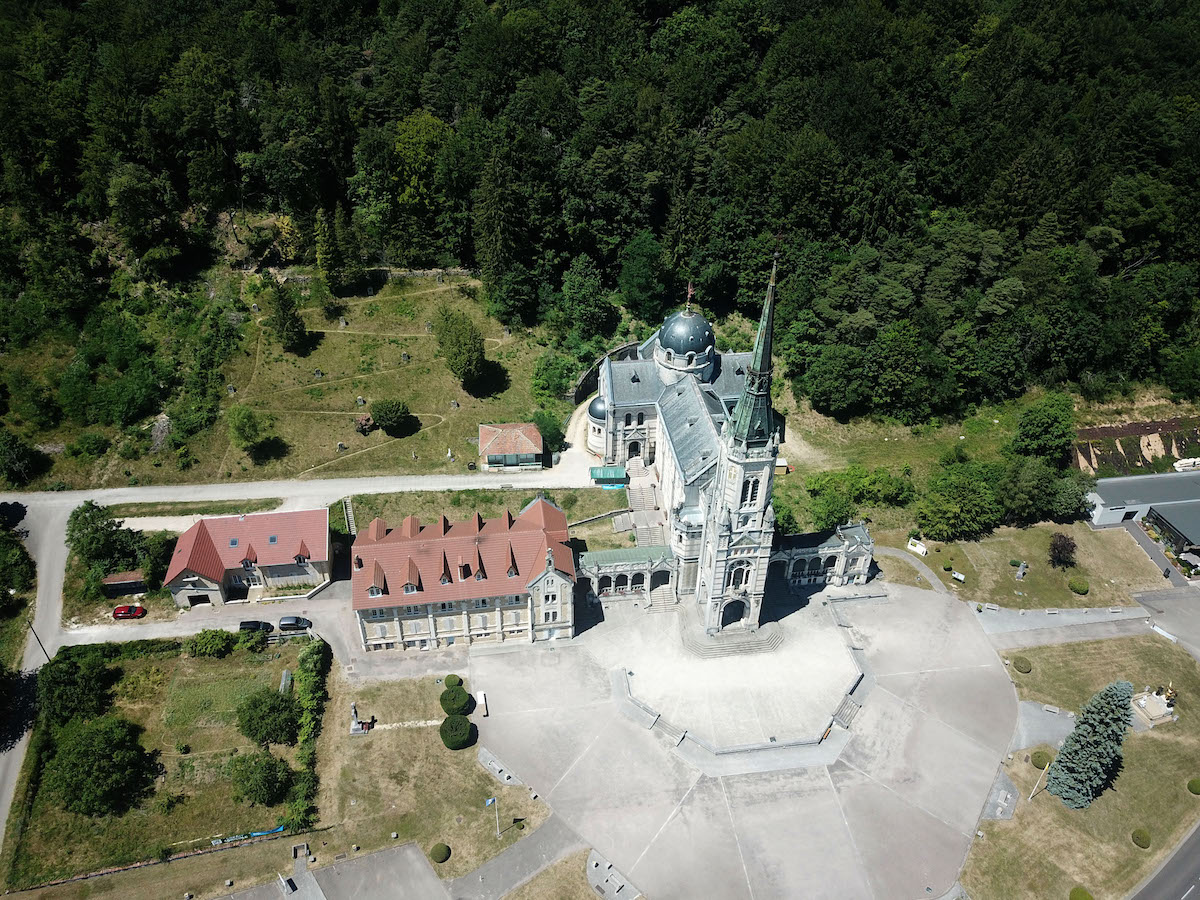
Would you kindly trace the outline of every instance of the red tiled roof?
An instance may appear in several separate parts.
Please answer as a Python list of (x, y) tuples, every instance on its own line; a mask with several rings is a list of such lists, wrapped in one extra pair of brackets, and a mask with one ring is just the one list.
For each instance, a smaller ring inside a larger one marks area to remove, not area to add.
[(531, 423), (512, 423), (510, 424), (480, 424), (479, 429), (479, 451), (481, 456), (508, 454), (542, 454), (544, 449), (544, 443), (537, 426)]
[(141, 582), (145, 580), (141, 570), (130, 570), (114, 573), (103, 577), (102, 583), (108, 585), (132, 583)]
[[(477, 515), (463, 522), (449, 523), (444, 517), (423, 528), (415, 517), (408, 517), (400, 528), (385, 531), (380, 538), (372, 539), (378, 528), (359, 533), (355, 543), (351, 585), (353, 609), (464, 600), (524, 593), (532, 582), (546, 571), (548, 550), (554, 567), (575, 581), (573, 553), (567, 545), (567, 520), (564, 511), (541, 498), (530, 503), (515, 519), (508, 513), (488, 521)], [(375, 585), (385, 592), (382, 597), (369, 597), (368, 590)], [(415, 584), (419, 589), (413, 593), (404, 593), (404, 584)], [(515, 567), (516, 574), (510, 578), (509, 571)]]
[(328, 509), (309, 510), (212, 517), (203, 518), (181, 535), (176, 545), (164, 583), (168, 583), (183, 572), (190, 571), (219, 582), (227, 570), (240, 568), (243, 560), (249, 559), (260, 566), (282, 565), (294, 561), (296, 556), (303, 555), (314, 563), (329, 560)]

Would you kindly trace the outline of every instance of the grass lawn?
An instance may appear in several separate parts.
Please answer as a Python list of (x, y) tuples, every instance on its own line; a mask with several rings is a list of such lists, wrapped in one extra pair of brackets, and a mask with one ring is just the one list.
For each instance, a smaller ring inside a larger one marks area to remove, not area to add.
[(903, 561), (894, 558), (877, 555), (873, 561), (880, 571), (880, 577), (885, 581), (891, 583), (921, 587), (929, 590), (930, 586), (924, 577), (920, 576), (915, 568)]
[(247, 499), (246, 500), (137, 503), (117, 504), (108, 507), (110, 514), (117, 518), (157, 516), (195, 515), (227, 515), (272, 510), (278, 507), (282, 502), (281, 498)]
[(588, 851), (585, 850), (562, 859), (548, 867), (524, 885), (505, 895), (504, 900), (594, 900), (596, 895), (588, 884), (585, 873)]
[(15, 669), (19, 666), (29, 632), (28, 626), (33, 616), (33, 598), (36, 594), (32, 591), (27, 595), (16, 595), (4, 598), (4, 602), (0, 606), (0, 665)]
[[(1097, 899), (1124, 897), (1160, 863), (1200, 815), (1200, 799), (1186, 791), (1187, 779), (1200, 776), (1200, 668), (1187, 652), (1156, 635), (1033, 648), (1021, 651), (1033, 664), (1029, 675), (1012, 672), (1020, 697), (1076, 710), (1095, 692), (1113, 680), (1128, 679), (1136, 691), (1172, 681), (1179, 692), (1179, 722), (1128, 735), (1124, 747), (1124, 767), (1114, 786), (1086, 810), (1072, 811), (1043, 789), (1031, 802), (1024, 801), (1039, 774), (1019, 753), (1007, 769), (1022, 796), (1012, 821), (989, 821), (980, 825), (985, 836), (974, 843), (961, 879), (967, 891), (976, 900), (999, 900), (1014, 897), (1065, 897), (1074, 885), (1084, 885)], [(1139, 850), (1129, 838), (1136, 827), (1147, 827), (1153, 839), (1150, 850)]]
[[(435, 868), (444, 879), (466, 874), (540, 825), (549, 814), (543, 803), (531, 799), (527, 788), (500, 786), (476, 760), (477, 747), (451, 752), (442, 743), (437, 728), (444, 716), (437, 699), (443, 688), (432, 678), (349, 686), (340, 671), (330, 675), (330, 710), (347, 710), (352, 700), (363, 718), (375, 716), (379, 725), (434, 722), (394, 728), (378, 728), (365, 737), (351, 737), (345, 727), (327, 727), (319, 738), (318, 753), (321, 781), (320, 799), (321, 825), (341, 826), (365, 852), (392, 844), (391, 832), (398, 832), (398, 842), (413, 840), (426, 851), (440, 841), (452, 847), (451, 859)], [(502, 838), (496, 839), (494, 812), (483, 804), (491, 796), (498, 797)], [(514, 819), (524, 819), (525, 829), (515, 828)]]
[[(515, 515), (539, 495), (534, 491), (488, 490), (467, 490), (454, 492), (404, 492), (388, 494), (356, 495), (353, 499), (355, 520), (361, 531), (377, 516), (384, 518), (391, 528), (397, 527), (407, 515), (415, 515), (426, 524), (444, 515), (452, 521), (465, 520), (477, 510), (485, 519), (500, 516), (506, 508)], [(626, 490), (606, 490), (599, 488), (576, 489), (559, 489), (542, 492), (547, 499), (564, 509), (569, 522), (581, 521), (612, 510), (629, 508)], [(631, 546), (627, 535), (614, 535), (610, 519), (602, 519), (570, 529), (570, 536), (586, 542), (589, 549), (606, 549)], [(339, 501), (330, 506), (331, 527), (336, 531), (344, 528), (343, 504)]]
[[(95, 819), (62, 810), (49, 796), (39, 794), (34, 800), (28, 825), (17, 848), (13, 874), (14, 884), (26, 885), (153, 857), (164, 847), (177, 852), (208, 846), (210, 837), (272, 828), (283, 807), (262, 808), (233, 803), (225, 767), (232, 755), (256, 749), (236, 729), (233, 712), (247, 691), (260, 686), (277, 686), (284, 667), (294, 669), (300, 645), (288, 643), (261, 655), (239, 651), (222, 660), (174, 657), (142, 658), (118, 662), (122, 675), (114, 690), (114, 713), (143, 727), (141, 742), (146, 749), (157, 753), (164, 770), (149, 796), (126, 814)], [(177, 748), (185, 742), (191, 750), (184, 756)]]
[[(944, 544), (927, 540), (930, 553), (924, 562), (959, 596), (969, 603), (994, 603), (1004, 607), (1036, 609), (1132, 605), (1132, 593), (1160, 587), (1163, 579), (1157, 568), (1124, 530), (1115, 529), (1095, 531), (1082, 522), (1064, 525), (1046, 523), (1024, 528), (1003, 527), (979, 541)], [(1048, 549), (1052, 533), (1065, 532), (1077, 542), (1077, 566), (1064, 572), (1048, 565)], [(878, 543), (899, 548), (906, 546), (906, 531), (882, 530), (874, 533)], [(1076, 595), (1067, 588), (1069, 578), (1081, 575), (1090, 584), (1088, 595)], [(1016, 569), (1008, 564), (1013, 559), (1028, 561), (1030, 568), (1022, 583), (1015, 580)], [(967, 577), (965, 584), (956, 583), (942, 567), (947, 563)]]

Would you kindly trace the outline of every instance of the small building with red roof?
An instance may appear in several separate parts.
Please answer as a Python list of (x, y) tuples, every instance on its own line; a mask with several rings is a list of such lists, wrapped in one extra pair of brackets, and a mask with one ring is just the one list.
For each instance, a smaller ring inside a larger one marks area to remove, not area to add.
[(532, 423), (506, 423), (502, 424), (480, 424), (478, 432), (479, 453), (483, 470), (504, 470), (534, 468), (542, 468), (544, 464), (544, 441), (537, 426)]
[(378, 517), (357, 534), (352, 551), (351, 605), (357, 620), (364, 650), (387, 649), (425, 649), (452, 645), (458, 642), (520, 640), (528, 642), (573, 636), (573, 590), (576, 577), (573, 552), (567, 543), (567, 519), (564, 511), (544, 498), (537, 498), (514, 516), (509, 512), (487, 521), (477, 513), (465, 521), (451, 522), (444, 517), (426, 524), (410, 515), (395, 529)]
[(248, 599), (251, 595), (273, 589), (295, 587), (298, 593), (329, 581), (331, 566), (331, 552), (327, 508), (286, 512), (274, 512), (202, 518), (179, 537), (164, 580), (177, 605), (184, 608), (206, 603), (219, 605), (228, 601)]

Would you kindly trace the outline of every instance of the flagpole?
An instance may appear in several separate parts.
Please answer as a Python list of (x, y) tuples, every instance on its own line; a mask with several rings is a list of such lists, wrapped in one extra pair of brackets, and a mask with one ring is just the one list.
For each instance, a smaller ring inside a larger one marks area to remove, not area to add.
[(495, 808), (496, 820), (496, 835), (499, 840), (500, 837), (500, 831), (498, 811), (498, 797), (494, 804)]

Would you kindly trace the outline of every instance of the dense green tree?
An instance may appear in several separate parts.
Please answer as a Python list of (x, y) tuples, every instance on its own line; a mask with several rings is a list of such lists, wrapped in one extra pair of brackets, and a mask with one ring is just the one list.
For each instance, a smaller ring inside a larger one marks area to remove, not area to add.
[(470, 317), (442, 305), (435, 314), (434, 331), (440, 351), (452, 373), (467, 389), (478, 385), (483, 375), (485, 362), (483, 336)]
[(22, 593), (29, 591), (33, 587), (36, 574), (35, 565), (17, 532), (6, 526), (0, 525), (0, 592), (7, 594), (10, 590)]
[(140, 727), (111, 715), (88, 721), (74, 720), (56, 734), (54, 754), (42, 775), (44, 788), (68, 811), (86, 816), (101, 816), (121, 813), (137, 803), (149, 788), (154, 776), (153, 759), (141, 746), (138, 739)]
[(245, 802), (252, 806), (271, 806), (283, 800), (292, 782), (293, 773), (285, 760), (275, 757), (265, 750), (255, 753), (240, 754), (228, 762), (228, 771), (233, 787), (235, 802)]
[(341, 253), (341, 244), (336, 238), (335, 232), (324, 209), (318, 209), (314, 217), (313, 236), (317, 267), (326, 283), (336, 291), (342, 286), (344, 275), (344, 263)]
[(103, 715), (112, 703), (110, 691), (115, 675), (98, 655), (73, 656), (60, 653), (38, 670), (37, 687), (38, 707), (45, 720), (57, 726), (75, 719), (90, 719)]
[[(308, 345), (309, 336), (304, 321), (297, 308), (293, 291), (289, 286), (276, 285), (275, 289), (269, 293), (273, 294), (274, 308), (266, 323), (286, 351), (294, 353), (304, 352)], [(339, 278), (345, 278), (345, 269), (343, 268)]]
[(1133, 720), (1132, 700), (1133, 689), (1129, 681), (1112, 682), (1094, 695), (1082, 708), (1073, 728), (1050, 767), (1047, 779), (1047, 790), (1062, 799), (1064, 805), (1072, 809), (1086, 808), (1112, 784), (1121, 768), (1123, 742)]
[(264, 439), (268, 435), (269, 424), (266, 416), (258, 412), (253, 408), (244, 404), (235, 404), (226, 411), (230, 440), (237, 446), (243, 449), (249, 449)]
[(403, 433), (410, 426), (412, 419), (408, 406), (405, 402), (397, 399), (382, 399), (373, 402), (371, 408), (371, 416), (375, 423), (379, 427), (387, 434), (397, 436)]
[(815, 495), (812, 499), (810, 510), (814, 529), (818, 531), (826, 531), (847, 523), (857, 514), (856, 506), (847, 495), (834, 491), (825, 491)]
[(41, 454), (33, 447), (6, 428), (0, 428), (0, 477), (14, 486), (22, 486), (35, 476), (41, 466)]
[(570, 358), (552, 350), (548, 350), (540, 356), (535, 364), (531, 384), (535, 398), (542, 401), (557, 399), (565, 395), (573, 387), (577, 369), (575, 362)]
[(131, 568), (137, 564), (137, 560), (143, 548), (139, 533), (122, 527), (122, 523), (111, 515), (108, 508), (89, 500), (73, 510), (68, 519), (66, 531), (66, 542), (87, 568), (98, 563), (115, 568)]
[(274, 744), (295, 744), (297, 737), (299, 711), (294, 697), (289, 693), (283, 693), (271, 687), (267, 686), (255, 690), (245, 696), (237, 705), (236, 718), (239, 731), (250, 740), (259, 745)]
[(565, 432), (560, 417), (546, 410), (538, 410), (533, 413), (532, 419), (543, 439), (546, 452), (551, 453), (561, 451), (565, 445)]
[(620, 255), (620, 268), (617, 284), (624, 303), (631, 313), (647, 322), (658, 323), (662, 318), (670, 301), (666, 288), (666, 276), (662, 263), (663, 248), (650, 229), (643, 229), (625, 246)]
[(1041, 458), (1056, 466), (1064, 465), (1075, 440), (1074, 417), (1074, 406), (1070, 396), (1060, 393), (1049, 393), (1023, 412), (1018, 422), (1017, 431), (1012, 441), (1012, 449), (1017, 453)]

